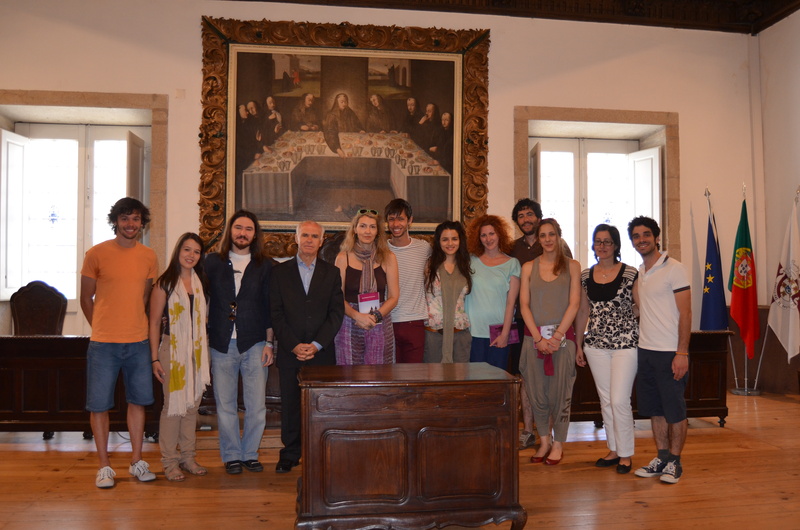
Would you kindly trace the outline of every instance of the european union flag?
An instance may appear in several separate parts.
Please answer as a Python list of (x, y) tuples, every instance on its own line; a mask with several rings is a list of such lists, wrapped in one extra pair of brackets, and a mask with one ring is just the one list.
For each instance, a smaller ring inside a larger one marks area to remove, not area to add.
[(718, 239), (716, 235), (716, 228), (713, 213), (709, 212), (706, 258), (703, 271), (704, 275), (702, 297), (702, 304), (700, 329), (708, 331), (715, 330), (727, 330), (729, 324), (724, 289), (724, 281), (722, 272)]

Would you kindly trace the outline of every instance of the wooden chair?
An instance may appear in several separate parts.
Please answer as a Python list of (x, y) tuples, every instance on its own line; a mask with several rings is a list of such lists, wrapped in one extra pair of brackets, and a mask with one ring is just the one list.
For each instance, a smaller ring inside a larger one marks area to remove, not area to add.
[[(60, 292), (43, 281), (32, 281), (11, 295), (10, 302), (14, 335), (18, 336), (39, 335), (61, 335), (65, 318), (67, 306), (67, 298)], [(46, 430), (43, 434), (43, 439), (48, 440), (53, 438), (54, 432)], [(88, 438), (91, 440), (91, 432), (88, 432)], [(87, 438), (86, 430), (83, 438)]]
[(32, 281), (20, 289), (11, 296), (10, 301), (14, 335), (61, 335), (65, 318), (67, 306), (67, 298), (56, 289), (41, 281)]

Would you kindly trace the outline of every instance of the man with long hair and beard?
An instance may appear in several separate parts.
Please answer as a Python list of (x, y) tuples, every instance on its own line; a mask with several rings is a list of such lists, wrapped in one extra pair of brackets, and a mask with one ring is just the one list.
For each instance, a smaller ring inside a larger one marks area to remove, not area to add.
[[(263, 471), (263, 466), (258, 460), (258, 452), (266, 421), (265, 397), (268, 366), (274, 362), (269, 291), (271, 262), (264, 257), (260, 229), (256, 215), (244, 210), (239, 210), (231, 216), (218, 252), (207, 254), (205, 268), (209, 284), (210, 301), (208, 315), (212, 378), (217, 410), (221, 456), (228, 474), (240, 474), (243, 467), (254, 472)], [(245, 411), (243, 434), (240, 434), (238, 410), (238, 381), (241, 373)]]

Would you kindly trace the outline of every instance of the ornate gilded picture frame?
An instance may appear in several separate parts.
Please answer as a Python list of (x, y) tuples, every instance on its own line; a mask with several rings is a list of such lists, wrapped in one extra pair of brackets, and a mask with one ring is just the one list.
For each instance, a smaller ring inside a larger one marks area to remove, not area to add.
[(486, 212), (488, 80), (488, 31), (365, 26), (204, 18), (202, 26), (203, 52), (203, 114), (201, 130), (200, 234), (212, 246), (224, 228), (227, 214), (243, 207), (257, 214), (267, 234), (267, 247), (271, 256), (291, 255), (291, 231), (299, 219), (312, 218), (335, 230), (343, 228), (358, 208), (380, 208), (394, 196), (407, 197), (415, 209), (415, 229), (429, 231), (440, 221), (450, 217), (467, 221)]

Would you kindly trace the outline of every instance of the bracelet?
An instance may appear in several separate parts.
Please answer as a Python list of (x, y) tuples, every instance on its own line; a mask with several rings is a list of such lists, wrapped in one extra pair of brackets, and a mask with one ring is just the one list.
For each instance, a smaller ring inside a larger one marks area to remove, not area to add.
[(157, 363), (155, 362), (160, 362), (160, 360), (158, 359), (154, 359), (156, 360), (152, 360), (151, 363), (152, 364)]
[(270, 348), (273, 348), (274, 350), (274, 342), (272, 341), (265, 341), (265, 345)]
[(543, 340), (544, 340), (544, 337), (542, 336), (541, 335), (539, 340), (535, 340), (534, 343), (535, 344), (537, 344)]
[(675, 355), (687, 356), (690, 354), (687, 352), (675, 352)]

